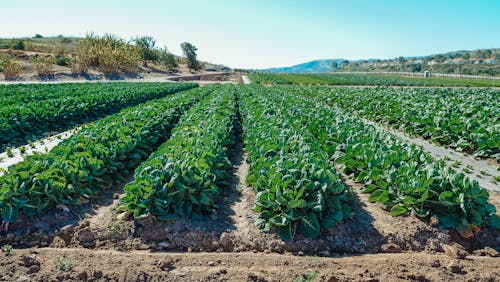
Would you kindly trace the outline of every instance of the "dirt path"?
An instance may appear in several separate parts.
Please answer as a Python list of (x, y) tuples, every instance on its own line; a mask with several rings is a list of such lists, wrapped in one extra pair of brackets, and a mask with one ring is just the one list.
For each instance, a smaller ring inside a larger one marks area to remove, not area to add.
[(242, 75), (241, 77), (244, 84), (250, 84), (251, 82), (251, 81), (247, 75)]
[(365, 119), (362, 119), (367, 123), (372, 125), (379, 130), (389, 132), (409, 143), (415, 144), (422, 147), (426, 151), (430, 153), (434, 158), (446, 161), (447, 164), (454, 169), (464, 173), (470, 178), (477, 181), (480, 186), (492, 191), (500, 192), (500, 183), (497, 183), (494, 179), (495, 176), (500, 176), (499, 166), (492, 164), (485, 160), (475, 159), (473, 156), (465, 155), (454, 150), (445, 148), (422, 139), (411, 137), (402, 132)]
[(470, 256), (465, 259), (454, 259), (442, 254), (416, 253), (382, 254), (371, 254), (328, 258), (255, 253), (153, 253), (146, 251), (122, 252), (111, 250), (67, 249), (42, 248), (34, 250), (14, 250), (11, 255), (0, 254), (0, 281), (49, 281), (53, 280), (66, 281), (406, 281), (410, 280), (423, 281), (496, 281), (500, 275), (500, 259), (488, 257)]
[(37, 154), (42, 154), (47, 153), (64, 140), (68, 138), (78, 131), (81, 127), (78, 127), (62, 133), (36, 141), (30, 144), (21, 146), (10, 150), (13, 156), (9, 156), (8, 150), (0, 154), (0, 176), (4, 174), (3, 170), (7, 170), (9, 166), (13, 165), (22, 161), (23, 161), (25, 156)]

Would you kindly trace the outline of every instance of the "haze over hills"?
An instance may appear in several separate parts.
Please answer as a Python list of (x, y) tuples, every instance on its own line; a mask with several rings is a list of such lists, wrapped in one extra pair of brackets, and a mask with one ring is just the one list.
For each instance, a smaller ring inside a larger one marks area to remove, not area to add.
[(291, 66), (262, 69), (257, 71), (276, 73), (318, 73), (329, 72), (337, 70), (348, 71), (391, 71), (420, 72), (424, 70), (445, 73), (470, 74), (479, 75), (490, 75), (495, 76), (500, 75), (500, 48), (493, 49), (482, 49), (471, 51), (462, 50), (433, 55), (421, 56), (398, 57), (393, 59), (376, 59), (356, 60), (350, 61), (343, 59), (325, 59), (315, 60)]
[(346, 60), (342, 59), (319, 59), (321, 60), (316, 60), (292, 66), (286, 67), (281, 67), (259, 70), (262, 71), (274, 73), (310, 73), (325, 72), (329, 72), (333, 70), (333, 63), (334, 61), (339, 64)]

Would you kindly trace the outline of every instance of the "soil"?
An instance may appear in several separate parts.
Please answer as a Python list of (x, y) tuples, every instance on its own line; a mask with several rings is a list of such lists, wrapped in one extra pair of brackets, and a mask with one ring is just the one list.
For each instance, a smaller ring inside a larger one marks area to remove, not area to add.
[(330, 258), (254, 253), (153, 253), (146, 251), (135, 251), (126, 253), (110, 250), (66, 249), (42, 248), (30, 250), (17, 250), (10, 256), (0, 255), (0, 281), (497, 281), (500, 276), (500, 260), (496, 258), (476, 256), (469, 256), (465, 259), (455, 259), (439, 253), (433, 254), (423, 253), (369, 254), (357, 256), (337, 257)]

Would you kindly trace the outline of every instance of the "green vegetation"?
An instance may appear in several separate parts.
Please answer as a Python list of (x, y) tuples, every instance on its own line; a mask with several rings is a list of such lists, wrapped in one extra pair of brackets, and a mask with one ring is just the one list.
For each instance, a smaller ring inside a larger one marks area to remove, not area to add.
[(147, 67), (147, 64), (148, 60), (153, 61), (158, 61), (159, 57), (159, 56), (155, 49), (156, 49), (156, 40), (151, 36), (142, 36), (135, 39), (134, 38), (135, 45), (139, 48), (143, 62), (145, 67)]
[(123, 176), (128, 174), (164, 141), (168, 138), (171, 130), (184, 111), (211, 91), (209, 88), (196, 88), (189, 91), (185, 91), (160, 99), (147, 102), (138, 106), (128, 108), (115, 115), (110, 115), (99, 121), (86, 125), (77, 133), (62, 142), (48, 154), (27, 156), (25, 160), (10, 167), (7, 174), (0, 177), (0, 214), (4, 222), (16, 222), (21, 214), (28, 216), (44, 213), (58, 204), (73, 205), (81, 204), (82, 200), (107, 188), (115, 181), (125, 180)]
[(500, 87), (500, 80), (451, 78), (439, 77), (424, 78), (422, 77), (411, 77), (395, 76), (368, 74), (337, 74), (333, 73), (329, 74), (251, 74), (250, 79), (254, 82), (262, 84), (313, 84), (336, 85), (368, 85), (391, 86), (432, 86), (483, 87)]
[(69, 259), (64, 259), (64, 258), (60, 256), (56, 256), (56, 258), (57, 266), (58, 270), (66, 272), (66, 271), (70, 271), (72, 269), (73, 265), (72, 261)]
[(22, 69), (21, 65), (18, 60), (9, 56), (0, 56), (0, 70), (4, 75), (7, 81), (8, 80), (13, 80), (19, 77), (21, 73)]
[(142, 59), (141, 54), (141, 50), (129, 42), (113, 35), (107, 34), (103, 36), (99, 36), (92, 34), (88, 34), (76, 47), (76, 55), (73, 64), (73, 68), (75, 72), (84, 73), (88, 71), (92, 66), (97, 68), (106, 75), (112, 75), (120, 72), (131, 73), (136, 72), (137, 67)]
[(318, 237), (322, 228), (330, 228), (353, 214), (352, 193), (344, 184), (330, 162), (329, 157), (322, 149), (315, 137), (305, 129), (300, 119), (296, 118), (295, 113), (305, 111), (301, 104), (292, 104), (281, 98), (274, 90), (253, 85), (255, 86), (241, 86), (239, 94), (245, 145), (249, 154), (247, 160), (251, 167), (246, 181), (253, 187), (256, 194), (255, 209), (259, 214), (257, 221), (258, 227), (264, 231), (269, 231), (275, 228), (283, 240), (292, 240), (297, 232), (308, 237)]
[(180, 216), (196, 216), (213, 213), (217, 207), (215, 200), (221, 195), (221, 187), (229, 187), (228, 180), (232, 166), (228, 159), (228, 148), (234, 141), (235, 137), (237, 108), (234, 92), (234, 86), (217, 86), (212, 94), (196, 105), (183, 116), (174, 130), (170, 139), (162, 145), (135, 171), (135, 180), (125, 187), (126, 195), (122, 200), (130, 211), (137, 217), (153, 214), (161, 219), (170, 219)]
[(76, 125), (91, 121), (109, 114), (115, 113), (126, 107), (135, 105), (149, 100), (163, 97), (172, 93), (194, 87), (196, 84), (145, 83), (112, 83), (90, 84), (69, 84), (54, 85), (12, 85), (0, 86), (0, 146), (4, 147), (9, 144), (16, 144), (25, 143), (31, 140), (38, 139), (46, 133), (53, 131), (63, 131)]
[(500, 106), (500, 90), (482, 89), (437, 89), (419, 88), (395, 89), (387, 88), (365, 89), (340, 88), (333, 90), (328, 87), (305, 88), (315, 93), (329, 104), (338, 106), (345, 111), (355, 113), (372, 121), (385, 123), (414, 136), (419, 136), (441, 145), (444, 145), (482, 157), (488, 157), (500, 160)]
[(335, 107), (328, 107), (316, 90), (309, 90), (304, 87), (275, 87), (274, 90), (267, 90), (267, 94), (280, 97), (291, 104), (282, 106), (287, 109), (295, 105), (301, 105), (302, 111), (297, 113), (295, 118), (300, 120), (320, 142), (330, 157), (343, 166), (346, 174), (354, 174), (356, 180), (365, 184), (364, 193), (370, 193), (370, 201), (382, 203), (385, 208), (391, 211), (391, 215), (398, 216), (412, 212), (423, 218), (428, 218), (433, 215), (437, 216), (442, 227), (456, 229), (465, 237), (472, 237), (484, 224), (500, 229), (500, 219), (496, 213), (495, 206), (487, 202), (489, 195), (484, 188), (479, 187), (478, 183), (469, 179), (463, 174), (448, 168), (443, 161), (437, 161), (419, 147), (407, 144), (389, 133), (377, 131), (374, 127), (355, 117)]
[(186, 56), (188, 68), (191, 70), (199, 70), (201, 66), (200, 65), (196, 58), (197, 58), (197, 53), (196, 55), (197, 48), (193, 45), (187, 42), (183, 42), (181, 45), (181, 50), (182, 48), (185, 58)]
[(8, 244), (6, 244), (1, 247), (1, 251), (5, 253), (8, 257), (9, 256), (13, 254), (13, 249), (12, 245)]
[[(42, 214), (59, 204), (78, 205), (135, 171), (135, 180), (125, 186), (124, 208), (129, 210), (136, 218), (150, 215), (169, 222), (183, 216), (198, 217), (215, 213), (222, 189), (230, 188), (231, 165), (228, 156), (236, 139), (242, 137), (250, 170), (246, 180), (255, 192), (256, 225), (263, 231), (276, 233), (284, 240), (292, 240), (295, 236), (318, 237), (322, 231), (341, 223), (355, 213), (358, 206), (349, 187), (343, 182), (338, 170), (364, 185), (362, 192), (370, 194), (369, 201), (378, 202), (393, 216), (413, 214), (425, 220), (436, 218), (442, 227), (455, 229), (464, 237), (471, 238), (485, 227), (500, 228), (500, 220), (486, 190), (442, 161), (436, 160), (423, 150), (371, 125), (365, 118), (381, 121), (432, 140), (493, 157), (498, 150), (498, 90), (404, 89), (380, 88), (358, 89), (303, 85), (281, 85), (266, 87), (258, 84), (244, 85), (210, 85), (168, 95), (157, 94), (191, 88), (192, 84), (123, 84), (116, 85), (72, 85), (18, 85), (13, 88), (3, 86), (0, 98), (0, 108), (5, 109), (12, 103), (42, 105), (92, 96), (96, 89), (111, 91), (125, 100), (133, 93), (157, 93), (154, 100), (128, 108), (82, 127), (80, 131), (62, 142), (49, 153), (29, 156), (25, 160), (10, 167), (0, 179), (0, 212), (3, 230), (20, 217)], [(467, 166), (463, 171), (472, 172), (473, 167)], [(113, 226), (110, 232), (120, 232)], [(450, 166), (461, 166), (459, 162)]]
[(457, 51), (427, 56), (410, 58), (400, 57), (384, 60), (368, 60), (352, 61), (345, 64), (341, 64), (340, 71), (372, 71), (395, 72), (422, 72), (425, 70), (436, 73), (475, 75), (488, 76), (500, 76), (500, 49), (495, 49), (482, 49), (471, 51)]
[(52, 66), (56, 63), (56, 59), (52, 56), (36, 56), (32, 58), (32, 62), (33, 62), (36, 68), (37, 72), (39, 76), (48, 76), (52, 74)]

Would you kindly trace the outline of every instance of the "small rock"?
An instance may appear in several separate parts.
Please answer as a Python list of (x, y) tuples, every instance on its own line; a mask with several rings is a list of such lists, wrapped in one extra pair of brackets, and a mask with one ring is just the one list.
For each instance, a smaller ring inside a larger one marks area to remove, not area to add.
[(297, 253), (297, 256), (304, 256), (304, 252), (300, 251)]
[(21, 276), (15, 281), (20, 282), (28, 282), (32, 280), (28, 277), (26, 276)]
[(38, 265), (33, 265), (28, 269), (27, 273), (30, 274), (36, 273), (40, 271), (40, 266)]
[(485, 248), (478, 250), (474, 251), (474, 254), (478, 255), (483, 256), (497, 257), (500, 256), (500, 253), (494, 249), (490, 247), (485, 247)]
[(165, 270), (169, 271), (173, 269), (174, 268), (174, 264), (175, 262), (171, 257), (167, 256), (166, 257), (159, 261), (158, 265), (161, 270), (165, 271)]
[(28, 267), (28, 268), (35, 265), (38, 266), (40, 266), (40, 262), (33, 256), (29, 256), (23, 255), (20, 259), (19, 263), (18, 264), (22, 266)]
[(104, 276), (103, 275), (102, 271), (98, 270), (95, 270), (92, 275), (93, 278), (96, 279), (100, 279)]
[(465, 251), (461, 249), (460, 249), (455, 245), (451, 245), (443, 244), (443, 246), (442, 246), (444, 250), (446, 255), (453, 258), (463, 259), (466, 258), (466, 257), (468, 253)]
[(114, 199), (119, 199), (120, 197), (121, 196), (117, 193), (114, 193), (113, 196)]
[(95, 245), (95, 238), (94, 234), (90, 228), (91, 227), (86, 227), (84, 228), (78, 232), (78, 240), (82, 246), (89, 248), (90, 247), (94, 247)]
[(264, 282), (268, 281), (266, 279), (262, 277), (257, 274), (253, 273), (249, 273), (247, 277), (247, 281), (250, 282)]
[(336, 282), (340, 281), (337, 277), (333, 276), (330, 276), (327, 280), (327, 282)]
[(437, 260), (432, 260), (434, 261), (430, 262), (430, 266), (433, 267), (440, 267), (441, 265), (440, 261), (436, 259)]
[(222, 274), (227, 274), (227, 270), (226, 269), (222, 269), (218, 272)]
[(210, 266), (214, 266), (217, 264), (215, 262), (211, 261), (210, 261), (206, 263)]
[(158, 246), (162, 248), (166, 248), (170, 247), (170, 243), (165, 241), (163, 241), (159, 243), (158, 242)]
[(220, 242), (225, 251), (232, 251), (234, 245), (233, 243), (233, 239), (230, 233), (225, 232), (221, 234), (220, 238)]
[(392, 243), (388, 243), (386, 244), (385, 244), (380, 247), (380, 251), (384, 253), (398, 253), (402, 252), (402, 250), (400, 246), (396, 244)]
[(69, 224), (71, 225), (67, 225), (61, 228), (60, 231), (61, 236), (65, 237), (68, 236), (69, 236), (74, 233), (75, 227), (76, 226)]
[(86, 271), (84, 271), (78, 274), (78, 279), (81, 281), (87, 281), (88, 279), (88, 275)]
[(128, 212), (124, 212), (119, 214), (115, 217), (119, 220), (126, 220), (130, 219), (131, 216), (129, 215), (132, 215)]
[(456, 262), (452, 261), (447, 267), (452, 273), (461, 274), (462, 274), (462, 266)]
[(430, 219), (430, 225), (436, 227), (434, 226), (439, 226), (439, 220), (436, 216), (432, 216)]

